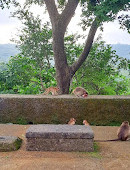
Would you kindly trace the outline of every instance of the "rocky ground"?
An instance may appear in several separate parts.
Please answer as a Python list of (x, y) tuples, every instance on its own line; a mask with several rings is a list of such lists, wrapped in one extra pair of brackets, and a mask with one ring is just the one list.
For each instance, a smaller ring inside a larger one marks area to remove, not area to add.
[[(10, 135), (17, 136), (23, 139), (23, 143), (21, 148), (19, 150), (10, 152), (0, 152), (0, 169), (3, 170), (58, 170), (111, 170), (126, 170), (130, 169), (130, 141), (123, 142), (119, 141), (113, 142), (100, 142), (98, 143), (99, 147), (99, 152), (88, 153), (82, 152), (42, 152), (30, 151), (26, 151), (26, 146), (25, 133), (29, 125), (14, 125), (0, 124), (0, 136)], [(95, 136), (95, 140), (115, 139), (117, 137), (116, 134), (118, 127), (110, 127), (106, 126), (102, 127), (101, 126), (95, 127), (97, 126), (92, 126)]]

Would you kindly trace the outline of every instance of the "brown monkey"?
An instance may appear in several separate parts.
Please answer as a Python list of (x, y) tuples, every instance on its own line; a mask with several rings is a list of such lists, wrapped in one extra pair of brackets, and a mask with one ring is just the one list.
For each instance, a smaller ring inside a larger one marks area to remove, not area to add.
[(123, 121), (117, 132), (118, 139), (117, 137), (117, 139), (107, 140), (94, 140), (97, 142), (101, 142), (114, 141), (126, 141), (128, 138), (130, 130), (129, 123), (128, 121), (124, 121), (124, 123)]
[(118, 139), (124, 141), (126, 141), (128, 139), (130, 127), (129, 129), (129, 122), (128, 121), (124, 121), (124, 123), (123, 121), (117, 132)]
[(76, 121), (76, 119), (72, 118), (71, 117), (68, 123), (70, 125), (74, 125)]
[(46, 95), (48, 95), (50, 93), (53, 95), (58, 95), (59, 89), (58, 87), (51, 87), (47, 88), (43, 94)]
[(88, 120), (83, 120), (83, 124), (87, 126), (91, 125), (86, 121)]
[(83, 97), (84, 98), (88, 96), (88, 92), (83, 88), (82, 87), (79, 87), (75, 88), (72, 92), (75, 96), (79, 97)]

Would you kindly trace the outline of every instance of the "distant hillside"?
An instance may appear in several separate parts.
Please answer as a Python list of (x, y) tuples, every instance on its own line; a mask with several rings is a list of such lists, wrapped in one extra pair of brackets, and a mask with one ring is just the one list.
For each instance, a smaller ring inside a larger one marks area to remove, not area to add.
[[(11, 55), (12, 56), (13, 56), (19, 53), (18, 49), (17, 49), (15, 44), (0, 44), (0, 62), (8, 62)], [(130, 59), (130, 45), (120, 44), (115, 44), (111, 45), (114, 51), (115, 49), (118, 56), (119, 55), (120, 57), (124, 57), (125, 58)]]
[(113, 50), (116, 50), (116, 54), (121, 57), (123, 57), (129, 59), (130, 59), (130, 45), (124, 44), (113, 44), (111, 45)]
[(18, 52), (18, 49), (17, 49), (15, 44), (0, 44), (0, 62), (8, 62), (8, 61), (10, 57), (10, 56), (14, 56), (14, 55), (18, 54), (19, 50)]

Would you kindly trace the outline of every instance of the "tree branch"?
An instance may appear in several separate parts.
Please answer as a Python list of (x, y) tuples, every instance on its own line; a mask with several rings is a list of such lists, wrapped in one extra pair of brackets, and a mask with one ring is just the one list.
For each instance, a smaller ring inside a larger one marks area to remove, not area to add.
[(72, 72), (72, 77), (75, 73), (83, 63), (86, 59), (89, 53), (92, 46), (92, 45), (96, 31), (97, 31), (98, 26), (96, 22), (96, 20), (93, 21), (95, 22), (93, 22), (88, 35), (84, 49), (78, 60), (74, 63), (73, 64), (70, 68), (71, 68)]
[(65, 31), (69, 23), (75, 12), (77, 6), (79, 2), (79, 0), (68, 0), (68, 2), (65, 8), (60, 16), (60, 22), (61, 20), (63, 27), (64, 25), (64, 29)]
[(52, 25), (54, 25), (56, 20), (59, 15), (55, 2), (55, 0), (44, 0), (45, 3), (50, 17)]

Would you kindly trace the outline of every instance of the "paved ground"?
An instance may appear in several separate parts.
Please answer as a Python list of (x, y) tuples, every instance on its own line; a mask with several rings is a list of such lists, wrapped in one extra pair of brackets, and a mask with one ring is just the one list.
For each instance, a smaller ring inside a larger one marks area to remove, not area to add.
[[(26, 143), (25, 137), (25, 133), (29, 125), (10, 125), (0, 124), (0, 135), (12, 135), (17, 136), (23, 139), (23, 143), (21, 148), (17, 151), (9, 152), (0, 152), (0, 170), (55, 170), (108, 170), (129, 170), (130, 168), (130, 141), (124, 142), (100, 142), (99, 144), (100, 148), (100, 152), (98, 153), (93, 153), (71, 152), (44, 152), (26, 151), (25, 145)], [(92, 126), (95, 135), (95, 139), (115, 139), (116, 137), (116, 132), (118, 127), (100, 127)]]

